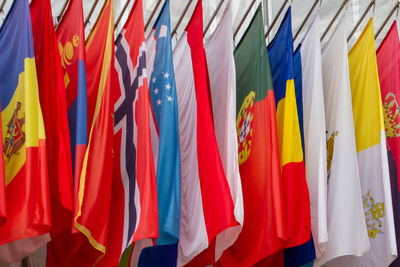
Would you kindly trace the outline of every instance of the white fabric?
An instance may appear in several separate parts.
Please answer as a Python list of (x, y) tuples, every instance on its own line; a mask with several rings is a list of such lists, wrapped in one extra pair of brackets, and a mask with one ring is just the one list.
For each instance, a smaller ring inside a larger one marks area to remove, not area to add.
[(203, 210), (200, 184), (198, 168), (197, 149), (197, 105), (195, 91), (194, 76), (192, 66), (190, 46), (187, 41), (187, 33), (185, 32), (177, 44), (173, 52), (174, 67), (178, 100), (180, 149), (181, 157), (181, 218), (178, 251), (178, 267), (187, 263), (202, 251), (208, 247), (208, 239)]
[(239, 225), (227, 229), (219, 234), (216, 239), (216, 252), (215, 257), (216, 261), (220, 258), (224, 250), (233, 244), (237, 238), (242, 228), (244, 216), (242, 188), (238, 162), (238, 148), (236, 128), (236, 80), (235, 65), (233, 55), (233, 49), (232, 17), (230, 3), (228, 3), (220, 23), (207, 41), (205, 46), (211, 90), (214, 124), (218, 147), (234, 206), (234, 212), (235, 218)]
[(310, 196), (311, 214), (311, 226), (315, 248), (316, 257), (321, 258), (324, 253), (328, 240), (327, 217), (327, 168), (326, 145), (326, 135), (325, 112), (322, 75), (320, 35), (319, 14), (317, 14), (305, 36), (301, 46), (302, 78), (302, 87), (304, 139), (305, 151), (306, 177)]
[(19, 261), (33, 253), (44, 245), (50, 241), (50, 236), (47, 232), (46, 234), (18, 240), (0, 246), (0, 261), (10, 263), (14, 263)]
[(338, 134), (334, 137), (333, 154), (330, 169), (328, 173), (328, 197), (327, 212), (328, 234), (329, 238), (324, 256), (314, 261), (314, 266), (319, 266), (337, 257), (345, 255), (355, 255), (360, 256), (369, 250), (370, 246), (365, 222), (362, 199), (357, 159), (351, 95), (349, 75), (349, 69), (347, 51), (346, 30), (343, 18), (345, 13), (322, 50), (322, 65), (325, 111), (327, 134), (328, 141), (334, 133)]

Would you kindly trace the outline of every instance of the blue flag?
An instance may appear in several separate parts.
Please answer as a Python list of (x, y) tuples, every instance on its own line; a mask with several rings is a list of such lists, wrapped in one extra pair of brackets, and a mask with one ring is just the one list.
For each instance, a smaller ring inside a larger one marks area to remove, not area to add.
[(171, 38), (170, 11), (169, 0), (167, 0), (161, 10), (161, 12), (154, 25), (153, 36), (148, 37), (156, 39), (154, 64), (149, 87), (153, 112), (153, 117), (155, 118), (159, 143), (156, 175), (157, 179), (157, 190), (159, 218), (159, 237), (156, 241), (156, 245), (178, 244), (180, 225), (180, 160), (178, 116), (178, 106), (172, 53)]

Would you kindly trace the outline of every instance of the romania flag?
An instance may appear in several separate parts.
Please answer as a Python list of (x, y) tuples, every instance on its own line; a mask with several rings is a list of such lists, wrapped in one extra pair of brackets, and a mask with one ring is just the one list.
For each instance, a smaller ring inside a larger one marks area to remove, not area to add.
[[(16, 261), (34, 251), (48, 241), (48, 232), (51, 225), (49, 191), (47, 167), (46, 141), (42, 113), (39, 101), (31, 22), (28, 1), (24, 0), (15, 0), (0, 31), (0, 87), (2, 136), (4, 160), (7, 221), (0, 229), (0, 261)], [(20, 239), (33, 238), (28, 240)]]
[(291, 23), (291, 8), (289, 8), (275, 37), (269, 46), (268, 50), (274, 87), (275, 99), (277, 106), (277, 119), (279, 146), (281, 158), (281, 163), (283, 183), (284, 200), (286, 220), (287, 240), (286, 247), (293, 247), (307, 242), (311, 236), (310, 205), (309, 194), (305, 176), (305, 168), (303, 157), (302, 145), (296, 101), (295, 88), (293, 72), (294, 61), (293, 56), (293, 41)]

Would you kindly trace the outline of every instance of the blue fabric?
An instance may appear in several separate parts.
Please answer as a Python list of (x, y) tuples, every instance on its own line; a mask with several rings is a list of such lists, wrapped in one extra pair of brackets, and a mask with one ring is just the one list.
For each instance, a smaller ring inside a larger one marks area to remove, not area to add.
[(17, 87), (19, 76), (24, 70), (24, 64), (25, 58), (34, 58), (34, 54), (32, 30), (31, 20), (29, 6), (27, 0), (15, 0), (0, 30), (0, 96), (1, 110), (3, 110), (9, 103)]
[(268, 47), (268, 54), (273, 82), (275, 97), (275, 101), (277, 107), (279, 102), (279, 101), (286, 96), (286, 85), (287, 81), (294, 78), (293, 73), (293, 42), (291, 20), (291, 7), (289, 7), (282, 22), (278, 31), (274, 38), (271, 42)]
[(154, 69), (149, 83), (151, 100), (153, 110), (159, 131), (159, 147), (157, 173), (157, 184), (159, 220), (159, 237), (156, 241), (157, 245), (173, 244), (178, 242), (179, 238), (180, 224), (180, 161), (178, 115), (178, 106), (172, 54), (171, 37), (170, 12), (170, 7), (169, 0), (167, 0), (162, 8), (161, 12), (154, 25), (156, 42), (156, 53), (154, 63)]
[(178, 247), (177, 243), (172, 245), (161, 245), (156, 247), (150, 247), (143, 249), (139, 259), (138, 266), (149, 267), (175, 267), (177, 264), (177, 253)]
[(297, 109), (299, 124), (301, 137), (303, 152), (303, 157), (304, 155), (304, 145), (303, 116), (303, 112), (302, 91), (302, 75), (301, 54), (301, 44), (300, 44), (294, 53), (294, 71), (293, 69), (294, 75), (295, 90), (296, 100)]

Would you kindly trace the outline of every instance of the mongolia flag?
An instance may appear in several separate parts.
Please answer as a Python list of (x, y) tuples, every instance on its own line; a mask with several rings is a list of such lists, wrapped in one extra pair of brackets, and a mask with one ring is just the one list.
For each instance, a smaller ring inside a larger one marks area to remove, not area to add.
[(114, 111), (112, 103), (112, 72), (114, 60), (114, 33), (113, 4), (112, 0), (106, 0), (89, 38), (86, 47), (88, 74), (88, 101), (94, 109), (90, 112), (92, 114), (88, 147), (85, 154), (81, 174), (77, 182), (77, 193), (75, 197), (74, 224), (73, 233), (79, 233), (84, 235), (83, 243), (75, 255), (71, 264), (92, 265), (106, 252), (107, 238), (109, 226), (110, 204), (112, 185), (113, 125), (113, 117)]
[(360, 257), (349, 256), (339, 258), (336, 262), (338, 266), (387, 266), (397, 257), (397, 252), (392, 203), (385, 133), (380, 87), (378, 75), (372, 17), (349, 53), (349, 68), (355, 131), (357, 155), (366, 226), (371, 247), (369, 251)]
[(236, 70), (236, 126), (239, 149), (239, 167), (243, 191), (244, 217), (243, 229), (235, 243), (224, 252), (219, 262), (221, 266), (251, 266), (282, 249), (286, 238), (285, 220), (279, 151), (276, 116), (275, 99), (269, 63), (265, 41), (261, 6), (259, 6), (249, 26), (235, 50), (234, 55)]
[(310, 240), (311, 235), (310, 202), (308, 189), (306, 181), (301, 137), (297, 110), (295, 90), (293, 75), (293, 43), (291, 23), (291, 8), (289, 8), (275, 37), (268, 47), (268, 53), (270, 61), (275, 94), (275, 99), (277, 106), (276, 114), (277, 118), (279, 145), (281, 160), (285, 214), (287, 237), (286, 248), (300, 245)]
[(178, 253), (178, 266), (185, 265), (207, 248), (210, 247), (193, 262), (203, 266), (213, 262), (215, 255), (215, 241), (219, 233), (230, 227), (238, 224), (235, 219), (233, 203), (221, 160), (214, 130), (209, 91), (208, 74), (206, 59), (203, 43), (202, 1), (199, 0), (187, 28), (178, 42), (174, 50), (174, 62), (176, 78), (176, 84), (178, 100), (181, 161), (181, 220)]
[(14, 262), (19, 260), (33, 252), (50, 239), (48, 234), (51, 224), (49, 186), (48, 181), (46, 143), (42, 113), (39, 101), (39, 96), (34, 54), (32, 30), (28, 1), (24, 0), (15, 0), (0, 30), (0, 88), (2, 135), (4, 161), (7, 220), (4, 225), (0, 227), (0, 261)]
[[(52, 225), (51, 236), (53, 241), (60, 235), (60, 244), (65, 243), (63, 235), (69, 235), (71, 231), (72, 211), (72, 193), (73, 195), (72, 183), (71, 149), (69, 135), (67, 111), (65, 97), (65, 89), (60, 57), (57, 46), (57, 41), (54, 29), (50, 0), (33, 0), (30, 4), (36, 63), (39, 88), (39, 96), (42, 109), (45, 128), (47, 135), (47, 146), (48, 164), (51, 204)], [(48, 252), (53, 251), (51, 254), (56, 255), (54, 248), (55, 242), (50, 242)], [(67, 255), (65, 246), (58, 251), (58, 256)]]
[(82, 0), (70, 0), (68, 8), (63, 17), (57, 29), (58, 47), (61, 58), (61, 62), (63, 73), (63, 77), (66, 93), (66, 105), (68, 112), (69, 132), (72, 157), (73, 175), (75, 183), (74, 188), (76, 190), (87, 145), (88, 132), (87, 129), (87, 101), (85, 55), (85, 42)]
[(151, 105), (147, 79), (146, 62), (146, 52), (142, 0), (136, 0), (131, 12), (115, 43), (115, 69), (117, 73), (117, 78), (114, 103), (114, 146), (113, 187), (119, 185), (121, 195), (119, 196), (113, 193), (113, 202), (111, 207), (121, 209), (117, 216), (112, 216), (113, 220), (111, 230), (113, 234), (111, 242), (113, 257), (117, 263), (124, 250), (130, 246), (129, 253), (133, 244), (131, 259), (136, 265), (142, 247), (152, 245), (151, 239), (158, 238), (158, 224), (157, 188), (151, 142), (150, 127), (151, 116), (150, 109)]
[[(385, 129), (391, 185), (393, 209), (397, 244), (397, 251), (399, 256), (400, 248), (400, 181), (399, 183), (400, 175), (400, 109), (399, 105), (400, 101), (400, 72), (400, 45), (397, 25), (397, 21), (394, 21), (386, 36), (377, 51), (377, 61), (383, 106), (384, 122)], [(391, 264), (396, 266), (400, 264), (400, 259), (398, 258)]]

